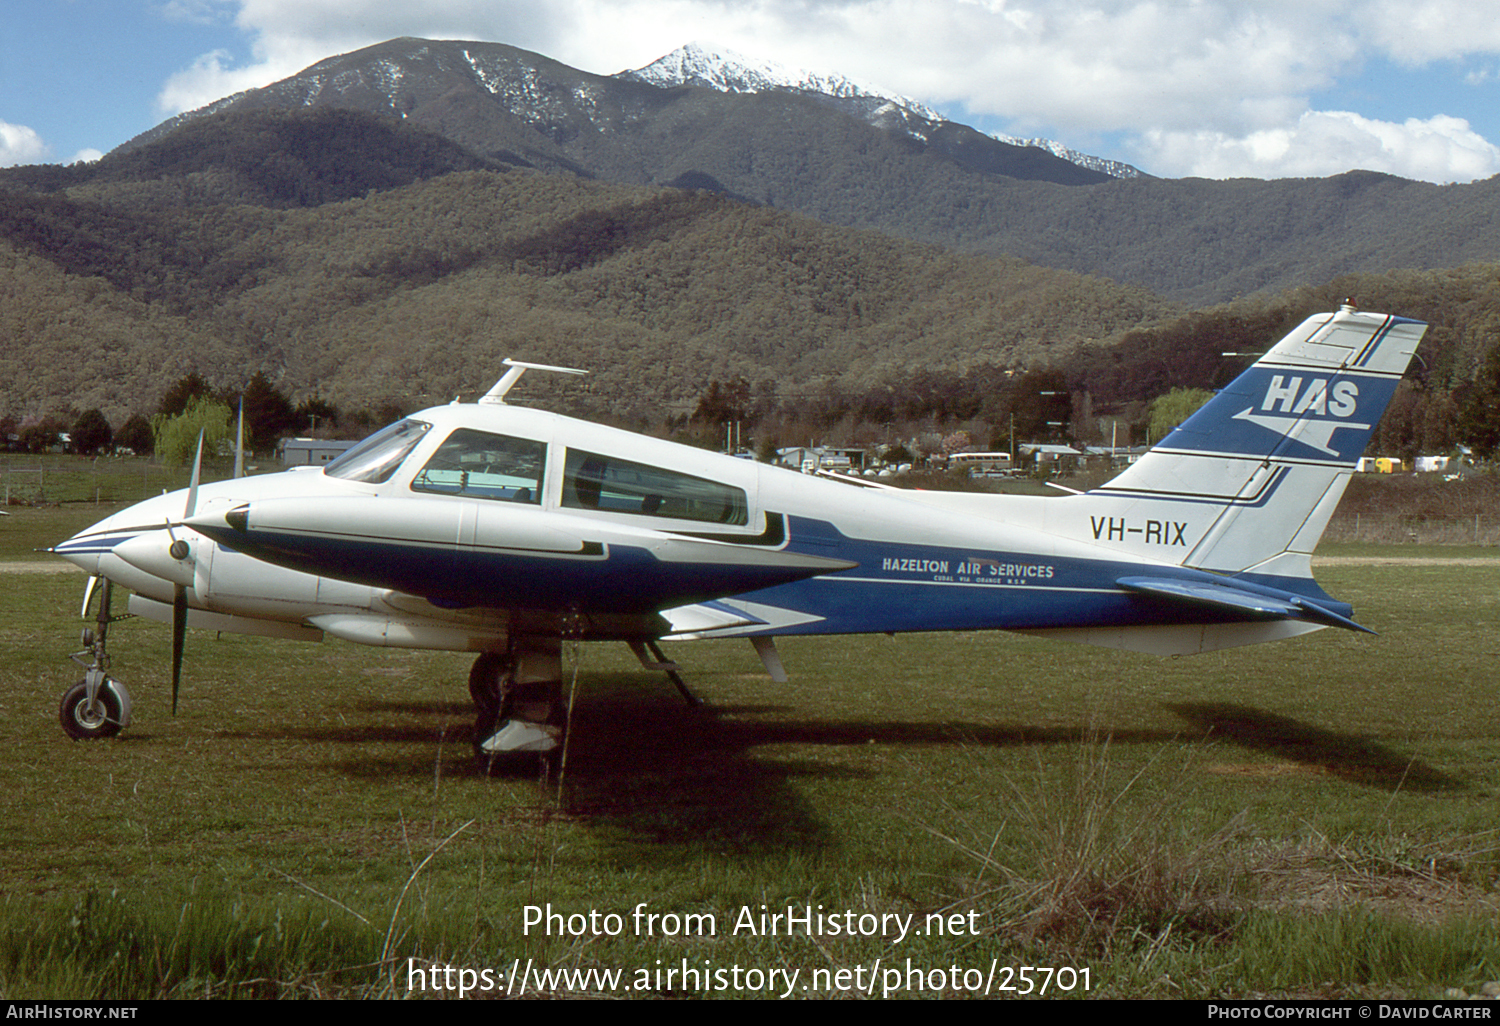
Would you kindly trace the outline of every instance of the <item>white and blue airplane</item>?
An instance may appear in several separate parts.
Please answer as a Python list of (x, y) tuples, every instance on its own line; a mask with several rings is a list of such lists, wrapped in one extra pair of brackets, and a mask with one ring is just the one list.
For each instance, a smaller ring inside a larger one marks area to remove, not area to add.
[(107, 672), (111, 585), (131, 590), (130, 612), (174, 624), (174, 709), (186, 628), (477, 653), (469, 684), (478, 713), (475, 746), (482, 755), (553, 750), (561, 741), (561, 645), (567, 639), (625, 641), (647, 666), (676, 669), (660, 652), (659, 640), (747, 637), (774, 679), (786, 679), (773, 642), (776, 636), (999, 629), (1156, 654), (1187, 654), (1286, 638), (1327, 627), (1366, 630), (1312, 579), (1311, 555), (1426, 328), (1423, 323), (1345, 307), (1306, 320), (1135, 464), (1098, 489), (1055, 497), (959, 493), (854, 486), (506, 403), (504, 395), (530, 365), (515, 363), (483, 399), (424, 410), (379, 431), (327, 466), (198, 485), (144, 501), (99, 522), (53, 549), (89, 573), (89, 594), (100, 592), (95, 629), (85, 632), (86, 677), (63, 697), (61, 724), (75, 738), (109, 737), (131, 721), (129, 693)]

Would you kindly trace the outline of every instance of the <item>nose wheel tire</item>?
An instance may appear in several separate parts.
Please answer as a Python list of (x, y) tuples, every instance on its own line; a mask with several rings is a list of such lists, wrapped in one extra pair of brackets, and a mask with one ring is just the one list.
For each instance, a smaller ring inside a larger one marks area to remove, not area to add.
[(89, 706), (86, 682), (80, 681), (65, 693), (60, 704), (59, 717), (62, 728), (67, 735), (75, 740), (96, 740), (115, 736), (121, 729), (121, 708), (119, 700), (108, 682), (98, 688), (93, 707)]

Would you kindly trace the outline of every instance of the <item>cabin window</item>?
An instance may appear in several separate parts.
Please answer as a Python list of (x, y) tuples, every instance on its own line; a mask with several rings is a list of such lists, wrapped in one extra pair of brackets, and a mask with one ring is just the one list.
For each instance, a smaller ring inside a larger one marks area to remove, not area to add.
[(533, 504), (540, 504), (546, 449), (543, 442), (461, 428), (449, 435), (411, 482), (412, 491)]
[(326, 475), (347, 480), (376, 484), (387, 481), (412, 450), (423, 438), (432, 425), (420, 421), (408, 419), (390, 425), (351, 448), (323, 469)]
[(609, 456), (569, 449), (566, 456), (562, 505), (569, 507), (729, 525), (745, 525), (748, 521), (747, 497), (744, 490), (717, 482)]

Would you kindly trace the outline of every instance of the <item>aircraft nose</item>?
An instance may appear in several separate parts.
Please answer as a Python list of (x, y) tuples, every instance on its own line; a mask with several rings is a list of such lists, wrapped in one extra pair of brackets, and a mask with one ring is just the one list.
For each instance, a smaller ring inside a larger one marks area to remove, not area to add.
[(195, 570), (193, 545), (188, 541), (164, 529), (142, 532), (116, 545), (112, 552), (126, 563), (146, 573), (184, 587), (193, 587)]
[(117, 545), (133, 534), (99, 531), (99, 525), (95, 525), (46, 550), (62, 557), (92, 576), (100, 574), (100, 559), (111, 554)]

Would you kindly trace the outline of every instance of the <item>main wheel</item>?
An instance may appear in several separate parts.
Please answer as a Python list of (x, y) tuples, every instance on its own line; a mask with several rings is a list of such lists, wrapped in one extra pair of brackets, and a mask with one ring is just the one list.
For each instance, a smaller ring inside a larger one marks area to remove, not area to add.
[(92, 740), (112, 737), (120, 732), (121, 709), (119, 700), (108, 680), (98, 688), (94, 708), (89, 708), (86, 682), (80, 681), (65, 693), (60, 704), (59, 717), (62, 728), (68, 736), (76, 740)]
[(482, 653), (476, 658), (469, 675), (469, 689), (476, 711), (475, 742), (476, 748), (493, 733), (499, 721), (507, 711), (507, 680), (512, 663), (507, 655), (500, 653)]

